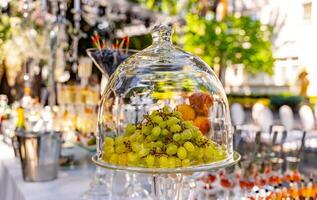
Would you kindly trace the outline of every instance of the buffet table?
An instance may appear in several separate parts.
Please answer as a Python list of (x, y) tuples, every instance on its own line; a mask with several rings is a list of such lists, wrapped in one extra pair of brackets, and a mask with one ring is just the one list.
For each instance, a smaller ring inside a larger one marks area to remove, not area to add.
[[(93, 176), (94, 168), (91, 164), (83, 162), (80, 163), (80, 165), (73, 168), (61, 168), (59, 172), (58, 177), (56, 180), (48, 182), (40, 182), (34, 183), (26, 182), (23, 180), (20, 162), (17, 158), (13, 157), (13, 152), (4, 144), (0, 142), (0, 150), (7, 150), (5, 151), (1, 151), (0, 156), (0, 200), (57, 200), (55, 199), (63, 200), (78, 200), (81, 194), (89, 189), (89, 184)], [(84, 150), (76, 147), (72, 150), (76, 151), (76, 155), (82, 155), (87, 154)]]

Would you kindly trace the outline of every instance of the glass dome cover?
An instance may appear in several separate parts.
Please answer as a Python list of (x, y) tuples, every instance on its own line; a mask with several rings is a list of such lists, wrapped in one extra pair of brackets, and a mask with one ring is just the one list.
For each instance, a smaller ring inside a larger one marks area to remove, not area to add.
[(209, 66), (197, 57), (173, 45), (171, 41), (171, 28), (164, 25), (154, 26), (152, 33), (153, 44), (145, 49), (132, 55), (121, 64), (110, 78), (109, 83), (103, 93), (98, 115), (98, 152), (94, 159), (97, 164), (106, 168), (128, 170), (149, 173), (189, 172), (200, 171), (231, 165), (239, 158), (234, 155), (232, 147), (232, 136), (233, 132), (227, 99), (223, 87), (215, 74)]

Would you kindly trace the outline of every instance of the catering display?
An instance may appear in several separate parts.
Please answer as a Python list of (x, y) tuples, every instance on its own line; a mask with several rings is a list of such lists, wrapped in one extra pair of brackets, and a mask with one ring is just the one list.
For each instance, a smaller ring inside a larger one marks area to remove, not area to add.
[[(121, 63), (111, 76), (101, 98), (98, 116), (98, 130), (97, 155), (93, 157), (93, 161), (98, 165), (108, 169), (130, 172), (148, 173), (153, 175), (153, 185), (158, 184), (157, 177), (166, 174), (171, 178), (174, 173), (182, 177), (184, 172), (198, 172), (230, 166), (239, 160), (239, 155), (233, 152), (232, 145), (233, 133), (227, 99), (220, 82), (210, 67), (198, 58), (172, 45), (171, 38), (171, 28), (164, 25), (155, 26), (152, 33), (153, 44), (142, 51), (133, 54)], [(96, 54), (91, 50), (87, 50), (88, 54), (98, 65), (103, 65), (101, 59), (97, 60)], [(154, 198), (158, 198), (158, 186), (152, 191)], [(180, 190), (174, 198), (179, 199)], [(181, 185), (181, 181), (175, 185)]]
[[(30, 1), (5, 0), (0, 6), (0, 183), (0, 200), (46, 198), (57, 196), (62, 199), (73, 200), (221, 200), (284, 200), (288, 199), (309, 200), (317, 199), (316, 157), (317, 147), (317, 98), (309, 81), (313, 82), (314, 72), (301, 55), (285, 56), (298, 59), (285, 59), (289, 65), (296, 61), (292, 69), (284, 69), (284, 59), (272, 59), (279, 56), (279, 42), (284, 40), (273, 20), (261, 20), (262, 10), (247, 7), (233, 9), (222, 1), (152, 1), (52, 0)], [(304, 73), (307, 93), (297, 91), (295, 82)], [(159, 21), (169, 25), (152, 26)], [(301, 41), (294, 40), (292, 44), (301, 44)], [(274, 35), (281, 35), (276, 42)], [(268, 6), (273, 10), (278, 5)], [(172, 34), (172, 27), (175, 31), (175, 38)], [(284, 75), (292, 74), (291, 78)]]

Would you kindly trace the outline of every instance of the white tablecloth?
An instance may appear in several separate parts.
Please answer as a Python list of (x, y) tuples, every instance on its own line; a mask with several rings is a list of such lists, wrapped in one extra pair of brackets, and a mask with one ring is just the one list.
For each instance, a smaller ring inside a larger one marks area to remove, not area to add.
[[(89, 184), (92, 179), (94, 171), (92, 166), (87, 164), (83, 166), (73, 169), (60, 169), (57, 179), (49, 182), (42, 182), (34, 183), (24, 182), (21, 169), (20, 161), (14, 157), (8, 158), (8, 156), (4, 156), (3, 152), (0, 151), (0, 200), (78, 200), (81, 194), (89, 189)], [(0, 142), (0, 150), (4, 149), (4, 144)]]

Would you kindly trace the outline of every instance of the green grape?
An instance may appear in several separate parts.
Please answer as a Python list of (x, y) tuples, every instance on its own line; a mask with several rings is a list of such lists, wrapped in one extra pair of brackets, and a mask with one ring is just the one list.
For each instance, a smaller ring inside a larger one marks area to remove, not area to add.
[(161, 128), (158, 126), (157, 126), (153, 128), (151, 132), (151, 135), (155, 137), (158, 137), (159, 136), (161, 132)]
[(182, 160), (186, 158), (187, 156), (187, 152), (185, 148), (183, 147), (179, 147), (177, 151), (177, 154), (178, 158), (182, 159)]
[(155, 157), (152, 155), (147, 155), (147, 158), (146, 156), (145, 160), (147, 167), (153, 167), (155, 162)]
[(109, 161), (111, 164), (117, 164), (118, 162), (118, 154), (114, 153), (113, 153), (110, 158)]
[(147, 148), (143, 148), (138, 152), (138, 156), (141, 157), (139, 158), (147, 156), (149, 153), (149, 149)]
[(182, 165), (182, 160), (177, 157), (175, 159), (175, 163), (176, 167), (181, 167)]
[(175, 124), (179, 123), (180, 121), (178, 118), (174, 117), (169, 117), (166, 123), (167, 123), (167, 126), (170, 127), (174, 125)]
[(151, 112), (150, 117), (151, 119), (156, 116), (159, 115), (159, 111), (157, 110), (153, 111), (152, 110), (152, 114)]
[(164, 144), (162, 141), (157, 141), (155, 144), (156, 147), (161, 148), (165, 145)]
[(129, 152), (127, 156), (128, 164), (131, 165), (135, 165), (133, 164), (137, 163), (138, 159), (138, 157), (136, 153), (130, 152)]
[(115, 139), (115, 145), (119, 145), (123, 143), (124, 140), (122, 139), (124, 139), (123, 136), (117, 136)]
[(189, 129), (193, 127), (195, 127), (195, 124), (194, 126), (193, 121), (185, 121), (184, 124), (185, 128)]
[(125, 134), (114, 138), (105, 136), (104, 141), (102, 159), (106, 162), (114, 164), (143, 167), (162, 167), (166, 168), (185, 167), (200, 164), (213, 162), (225, 159), (227, 157), (226, 148), (222, 148), (202, 134), (198, 127), (195, 126), (192, 121), (185, 121), (179, 116), (182, 114), (177, 111), (173, 111), (167, 106), (162, 109), (154, 111), (149, 115), (146, 116), (147, 121), (136, 124), (128, 124), (125, 128)]
[(129, 136), (128, 136), (130, 141), (136, 141), (136, 134), (135, 133), (133, 134)]
[(171, 168), (175, 168), (176, 166), (176, 161), (175, 157), (171, 156), (173, 157), (169, 157), (168, 160), (168, 167)]
[(136, 126), (132, 124), (128, 124), (125, 129), (126, 134), (129, 135), (133, 134), (135, 132), (136, 128)]
[(208, 146), (204, 149), (205, 153), (205, 157), (208, 159), (212, 158), (217, 153), (217, 149), (216, 149), (211, 146)]
[(195, 161), (196, 159), (196, 152), (188, 152), (188, 154), (187, 158), (192, 161)]
[(188, 159), (183, 159), (182, 161), (182, 165), (183, 167), (187, 167), (190, 166), (190, 160)]
[(199, 159), (196, 159), (195, 164), (196, 162), (196, 165), (204, 164), (204, 160), (201, 158), (197, 158)]
[(173, 113), (173, 117), (174, 116), (181, 119), (182, 117), (182, 113), (178, 111), (174, 111)]
[(105, 154), (104, 152), (102, 159), (106, 162), (110, 162), (109, 161), (111, 154), (107, 154), (109, 153)]
[(152, 120), (153, 122), (157, 124), (161, 124), (163, 122), (163, 118), (160, 116), (154, 116)]
[(123, 143), (131, 143), (133, 141), (130, 140), (130, 136), (124, 136), (123, 139)]
[(129, 140), (134, 141), (138, 141), (140, 136), (140, 134), (143, 140), (143, 137), (141, 133), (141, 132), (142, 131), (137, 129), (133, 134), (129, 136)]
[(147, 135), (149, 136), (146, 136), (145, 141), (145, 143), (148, 143), (154, 140), (152, 139), (151, 135)]
[(159, 164), (161, 168), (168, 168), (169, 162), (168, 163), (168, 158), (164, 156), (161, 156), (159, 159)]
[(170, 127), (170, 131), (175, 133), (176, 132), (180, 132), (181, 130), (181, 126), (177, 124), (175, 124)]
[(177, 153), (178, 148), (177, 147), (175, 144), (169, 144), (166, 149), (166, 153), (169, 155), (173, 155)]
[(152, 135), (152, 134), (149, 136), (151, 142), (152, 141), (156, 141), (159, 137), (160, 136)]
[(196, 148), (196, 152), (195, 150), (196, 153), (195, 154), (196, 158), (201, 159), (203, 158), (204, 154), (204, 149), (202, 148)]
[[(151, 149), (151, 148), (155, 147), (155, 142), (151, 141), (153, 142), (144, 143), (143, 146), (145, 148)], [(149, 135), (149, 137), (150, 137), (150, 136)]]
[(221, 150), (218, 155), (217, 158), (217, 160), (223, 160), (227, 158), (227, 154), (225, 150)]
[(141, 133), (145, 135), (149, 135), (151, 132), (152, 127), (149, 125), (143, 124), (141, 129)]
[(114, 144), (114, 139), (110, 137), (105, 137), (104, 142), (105, 145), (109, 146), (113, 146)]
[(177, 142), (181, 140), (181, 135), (177, 133), (173, 135), (173, 140)]
[(192, 134), (190, 130), (186, 129), (186, 130), (182, 132), (181, 137), (183, 140), (190, 140), (192, 136)]
[(128, 160), (127, 155), (129, 154), (123, 153), (119, 155), (118, 156), (118, 164), (121, 165), (127, 165)]
[(132, 150), (137, 153), (141, 150), (142, 147), (141, 146), (138, 142), (132, 142), (131, 145)]
[(202, 136), (202, 135), (199, 130), (190, 129), (192, 138), (194, 138), (194, 139), (198, 137)]
[(170, 132), (166, 129), (163, 129), (161, 132), (161, 133), (163, 136), (167, 136), (169, 133)]
[(135, 138), (136, 141), (138, 142), (142, 142), (144, 140), (144, 136), (140, 133), (141, 134), (137, 134)]
[(121, 144), (123, 145), (119, 145), (115, 147), (115, 152), (119, 154), (123, 153), (127, 150), (126, 149), (125, 145)]
[(166, 121), (163, 121), (157, 125), (161, 126), (160, 127), (161, 129), (162, 127), (162, 129), (166, 127), (167, 125)]
[(113, 146), (104, 145), (104, 152), (108, 154), (109, 153), (110, 154), (115, 152), (113, 151), (115, 151)]
[(162, 109), (164, 114), (169, 114), (171, 110), (169, 106), (164, 106)]
[(195, 150), (195, 146), (190, 142), (188, 141), (183, 144), (185, 145), (183, 145), (188, 152), (194, 152)]

